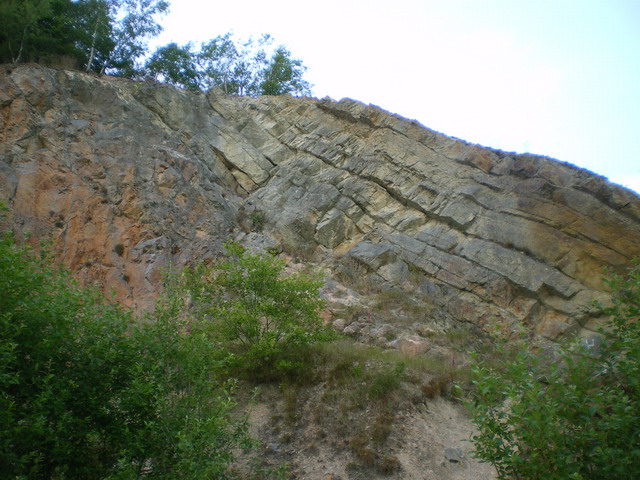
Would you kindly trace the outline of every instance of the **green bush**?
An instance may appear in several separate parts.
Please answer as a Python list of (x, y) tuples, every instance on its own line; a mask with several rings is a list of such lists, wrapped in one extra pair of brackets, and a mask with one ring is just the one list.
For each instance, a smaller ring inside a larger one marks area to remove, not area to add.
[(369, 395), (374, 399), (381, 399), (389, 396), (393, 391), (397, 390), (400, 386), (405, 374), (405, 365), (401, 362), (392, 369), (388, 367), (375, 375), (372, 379), (371, 385), (369, 387)]
[(249, 213), (249, 218), (252, 224), (254, 230), (258, 232), (262, 232), (264, 230), (264, 226), (266, 221), (266, 213), (261, 210), (256, 209)]
[(171, 479), (224, 478), (233, 448), (246, 440), (245, 426), (231, 418), (230, 386), (213, 382), (212, 375), (220, 366), (206, 337), (190, 334), (180, 314), (181, 303), (174, 298), (164, 298), (155, 317), (141, 323), (118, 308), (102, 301), (99, 293), (77, 287), (66, 272), (52, 266), (49, 260), (16, 241), (10, 234), (0, 238), (0, 469), (3, 478), (56, 479), (76, 478), (91, 479), (127, 479), (148, 476)]
[(613, 305), (603, 311), (612, 318), (601, 332), (603, 343), (599, 348), (588, 349), (577, 343), (561, 348), (556, 358), (548, 358), (523, 349), (499, 371), (480, 361), (474, 369), (475, 388), (469, 405), (473, 420), (480, 432), (473, 437), (477, 457), (494, 465), (500, 478), (560, 480), (569, 479), (620, 480), (637, 478), (640, 461), (640, 264), (630, 270), (626, 279), (615, 275), (609, 283), (615, 297)]
[(318, 293), (323, 282), (303, 274), (283, 275), (284, 262), (269, 255), (253, 255), (246, 252), (238, 244), (230, 243), (226, 245), (229, 259), (211, 268), (202, 265), (184, 270), (172, 288), (189, 295), (191, 303), (190, 314), (193, 318), (193, 323), (202, 325), (229, 355), (228, 360), (249, 376), (261, 380), (270, 380), (298, 374), (305, 363), (308, 348), (315, 343), (331, 338), (331, 331), (323, 326), (318, 310), (324, 305)]

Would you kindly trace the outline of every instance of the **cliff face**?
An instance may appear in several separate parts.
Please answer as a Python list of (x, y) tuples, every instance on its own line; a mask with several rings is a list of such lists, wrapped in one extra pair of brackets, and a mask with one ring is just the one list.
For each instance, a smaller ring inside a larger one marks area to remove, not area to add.
[(430, 298), (432, 315), (470, 322), (482, 328), (495, 321), (509, 325), (521, 320), (550, 339), (578, 326), (592, 327), (597, 320), (590, 301), (607, 299), (601, 279), (605, 267), (621, 272), (640, 251), (640, 197), (584, 170), (542, 157), (510, 154), (473, 145), (433, 132), (413, 122), (356, 102), (279, 97), (229, 98), (215, 91), (198, 95), (170, 87), (28, 66), (0, 72), (0, 197), (6, 198), (12, 212), (9, 221), (17, 232), (29, 232), (34, 239), (53, 235), (60, 257), (83, 281), (99, 283), (126, 305), (148, 307), (159, 287), (163, 267), (217, 256), (227, 238), (278, 246), (291, 254), (324, 260), (329, 269), (350, 263), (367, 270), (370, 280), (406, 289), (416, 288)]

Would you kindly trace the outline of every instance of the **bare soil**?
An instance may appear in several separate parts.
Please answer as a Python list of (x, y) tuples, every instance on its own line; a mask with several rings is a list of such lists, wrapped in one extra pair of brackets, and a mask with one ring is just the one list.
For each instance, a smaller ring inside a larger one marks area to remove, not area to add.
[[(447, 399), (437, 398), (417, 404), (410, 402), (395, 404), (401, 410), (393, 412), (389, 435), (383, 442), (358, 447), (357, 440), (376, 426), (372, 419), (377, 413), (369, 408), (358, 411), (344, 413), (335, 408), (320, 404), (320, 389), (314, 388), (296, 393), (296, 405), (291, 404), (290, 394), (284, 394), (274, 386), (262, 390), (247, 408), (251, 434), (260, 441), (260, 446), (252, 461), (253, 467), (272, 468), (286, 464), (288, 473), (282, 478), (319, 480), (376, 479), (467, 480), (492, 480), (497, 477), (491, 465), (481, 463), (472, 457), (472, 444), (469, 440), (475, 428), (465, 414), (464, 407)], [(243, 459), (245, 466), (249, 464), (248, 459)]]

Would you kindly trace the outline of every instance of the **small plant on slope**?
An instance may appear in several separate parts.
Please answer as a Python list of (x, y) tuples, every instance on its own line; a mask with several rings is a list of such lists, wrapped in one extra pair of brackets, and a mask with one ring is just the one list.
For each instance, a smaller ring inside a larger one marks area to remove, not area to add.
[(331, 338), (331, 332), (323, 326), (318, 310), (324, 305), (319, 295), (321, 281), (303, 274), (283, 275), (284, 262), (271, 256), (252, 255), (244, 251), (238, 244), (228, 243), (226, 247), (230, 258), (212, 269), (201, 265), (184, 271), (182, 275), (182, 288), (190, 295), (193, 305), (190, 315), (197, 319), (206, 319), (210, 324), (210, 330), (221, 346), (227, 350), (238, 367), (250, 376), (260, 380), (268, 380), (299, 373), (305, 356), (304, 350), (316, 342)]

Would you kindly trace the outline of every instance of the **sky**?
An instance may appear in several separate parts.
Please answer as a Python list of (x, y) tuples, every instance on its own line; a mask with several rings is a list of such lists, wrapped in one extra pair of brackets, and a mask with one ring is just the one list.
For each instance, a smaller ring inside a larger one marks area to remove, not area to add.
[(201, 42), (231, 31), (239, 39), (269, 33), (307, 66), (306, 76), (315, 97), (351, 98), (421, 122), (426, 127), (460, 139), (501, 150), (540, 154), (583, 167), (640, 193), (640, 0), (325, 0), (321, 2), (298, 0), (244, 0), (240, 2), (221, 2), (196, 0), (171, 0), (171, 12), (160, 21), (165, 30), (153, 44)]

